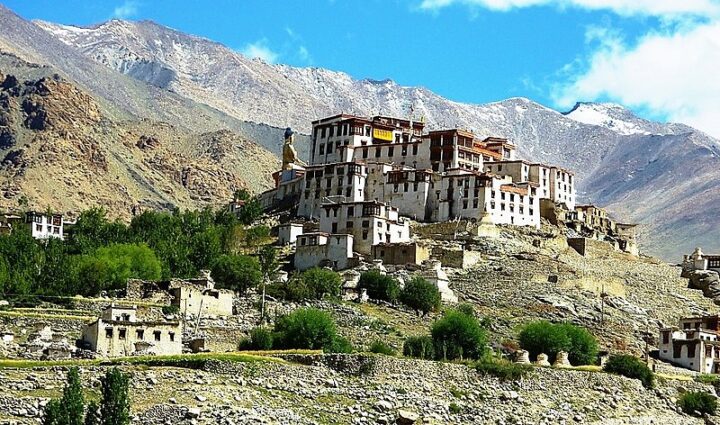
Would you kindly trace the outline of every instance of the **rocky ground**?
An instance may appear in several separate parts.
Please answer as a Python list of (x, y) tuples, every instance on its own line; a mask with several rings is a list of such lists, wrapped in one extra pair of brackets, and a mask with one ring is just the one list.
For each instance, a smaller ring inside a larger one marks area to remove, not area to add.
[[(427, 424), (549, 424), (578, 423), (601, 424), (700, 424), (704, 421), (679, 413), (674, 402), (680, 391), (712, 388), (689, 381), (663, 381), (655, 390), (644, 389), (638, 381), (598, 372), (537, 368), (527, 377), (518, 382), (502, 382), (493, 377), (483, 376), (464, 365), (401, 359), (383, 356), (339, 355), (335, 356), (289, 356), (290, 362), (208, 363), (203, 370), (123, 367), (133, 375), (131, 388), (133, 423), (142, 424), (384, 424), (415, 418)], [(2, 369), (0, 374), (5, 390), (0, 397), (0, 423), (36, 424), (38, 412), (48, 399), (59, 395), (64, 381), (64, 370), (58, 367), (42, 369)], [(105, 370), (101, 367), (82, 368), (82, 375), (90, 397), (97, 397), (98, 378)]]

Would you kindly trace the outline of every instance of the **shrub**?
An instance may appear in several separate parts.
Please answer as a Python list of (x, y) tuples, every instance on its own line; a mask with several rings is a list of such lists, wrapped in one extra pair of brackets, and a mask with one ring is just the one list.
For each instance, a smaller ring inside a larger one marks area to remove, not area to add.
[(678, 400), (679, 407), (687, 414), (696, 414), (694, 413), (714, 415), (717, 409), (717, 398), (709, 393), (696, 391), (691, 391), (682, 394)]
[(175, 305), (167, 305), (162, 307), (162, 313), (165, 315), (172, 315), (177, 314), (181, 311), (180, 310), (179, 306)]
[(457, 403), (453, 402), (449, 405), (449, 409), (450, 413), (454, 414), (458, 414), (462, 412), (462, 409)]
[(434, 347), (432, 338), (428, 336), (411, 336), (404, 341), (403, 348), (403, 355), (407, 357), (411, 357), (429, 360), (434, 359), (435, 357)]
[(475, 364), (475, 369), (480, 373), (486, 375), (491, 375), (496, 377), (503, 381), (515, 381), (527, 375), (532, 369), (532, 367), (528, 365), (514, 363), (504, 359), (489, 357), (482, 359)]
[(422, 312), (424, 316), (430, 311), (438, 309), (441, 304), (441, 297), (440, 293), (435, 285), (420, 277), (415, 277), (407, 282), (400, 294), (400, 301), (417, 312)]
[(249, 344), (249, 348), (253, 350), (268, 350), (272, 349), (273, 345), (273, 336), (272, 332), (268, 329), (264, 327), (256, 327), (251, 330), (250, 335)]
[(434, 345), (435, 353), (435, 358), (443, 360), (466, 359), (478, 359), (485, 353), (487, 338), (486, 332), (480, 325), (476, 318), (468, 315), (456, 310), (447, 310), (443, 317), (435, 322), (432, 326), (431, 333)]
[(212, 270), (212, 275), (219, 287), (233, 290), (242, 294), (248, 289), (256, 286), (261, 282), (262, 278), (259, 262), (255, 258), (246, 256), (224, 255), (218, 258), (213, 265)]
[(461, 312), (469, 316), (475, 317), (476, 316), (474, 308), (471, 304), (465, 303), (458, 305), (456, 309)]
[(531, 358), (535, 358), (538, 354), (543, 353), (547, 354), (551, 362), (555, 360), (557, 353), (561, 351), (567, 351), (570, 363), (574, 365), (594, 364), (598, 348), (596, 339), (590, 332), (583, 328), (568, 323), (556, 324), (545, 321), (536, 321), (526, 325), (519, 334), (519, 342), (521, 347), (529, 352)]
[(380, 340), (376, 340), (369, 346), (369, 351), (373, 353), (382, 354), (392, 356), (396, 355), (396, 351), (390, 346), (384, 342)]
[(697, 376), (696, 375), (695, 380), (698, 382), (710, 385), (717, 385), (720, 379), (717, 375), (709, 374), (701, 374)]
[(604, 370), (610, 373), (622, 375), (634, 379), (639, 379), (646, 388), (651, 388), (653, 385), (654, 377), (652, 372), (644, 362), (634, 356), (628, 355), (612, 355), (604, 365)]
[(329, 314), (318, 309), (312, 308), (303, 308), (295, 311), (278, 319), (274, 327), (278, 348), (297, 349), (329, 349), (334, 348), (334, 344), (338, 343), (335, 323)]
[(359, 281), (359, 287), (362, 289), (366, 289), (369, 297), (373, 299), (393, 302), (397, 300), (400, 290), (397, 280), (387, 275), (385, 275), (376, 270), (372, 270), (362, 274)]
[(336, 336), (333, 341), (330, 347), (324, 347), (324, 351), (330, 353), (352, 353), (354, 350), (354, 348), (348, 339), (344, 337), (340, 336)]

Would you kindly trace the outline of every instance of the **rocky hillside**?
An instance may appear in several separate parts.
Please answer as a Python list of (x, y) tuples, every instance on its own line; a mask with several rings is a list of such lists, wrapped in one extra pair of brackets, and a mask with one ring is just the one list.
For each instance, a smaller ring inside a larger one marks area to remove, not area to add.
[(21, 80), (12, 74), (3, 75), (0, 67), (0, 173), (2, 180), (0, 187), (0, 206), (11, 208), (27, 201), (27, 207), (75, 213), (93, 205), (105, 206), (116, 216), (128, 216), (134, 206), (153, 208), (195, 208), (228, 200), (236, 189), (245, 187), (258, 192), (271, 184), (265, 169), (277, 166), (277, 159), (271, 153), (227, 130), (197, 134), (165, 123), (148, 120), (132, 121), (116, 121), (106, 115), (93, 97), (58, 75), (32, 80)]
[[(719, 206), (720, 200), (705, 188), (717, 178), (720, 161), (717, 156), (718, 141), (701, 132), (681, 124), (662, 124), (641, 119), (618, 105), (583, 103), (565, 115), (523, 98), (515, 98), (484, 105), (463, 104), (445, 99), (422, 87), (403, 87), (390, 80), (357, 80), (344, 73), (317, 68), (296, 68), (284, 65), (273, 65), (247, 58), (220, 44), (146, 21), (132, 22), (113, 20), (89, 29), (41, 22), (36, 24), (81, 55), (125, 75), (213, 107), (241, 120), (261, 122), (280, 127), (289, 125), (308, 132), (310, 120), (340, 112), (371, 114), (407, 115), (411, 103), (417, 117), (423, 116), (431, 127), (457, 126), (471, 129), (482, 135), (505, 136), (517, 142), (523, 157), (562, 165), (575, 170), (580, 178), (580, 200), (607, 205), (620, 221), (640, 222), (644, 225), (642, 245), (645, 251), (674, 261), (700, 243), (710, 250), (720, 249), (720, 216), (699, 217), (699, 211), (711, 211)], [(672, 140), (673, 149), (668, 149), (660, 140)], [(691, 179), (684, 177), (691, 170)], [(693, 204), (693, 208), (678, 207)]]

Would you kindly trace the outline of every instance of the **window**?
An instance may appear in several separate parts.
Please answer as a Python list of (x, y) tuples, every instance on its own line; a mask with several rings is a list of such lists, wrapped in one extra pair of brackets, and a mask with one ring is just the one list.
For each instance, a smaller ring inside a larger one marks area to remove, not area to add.
[(352, 221), (347, 221), (346, 224), (346, 229), (352, 229), (354, 226), (354, 222)]
[(106, 328), (105, 331), (105, 337), (110, 339), (113, 338), (113, 329), (111, 328)]
[(325, 147), (324, 143), (323, 145), (322, 143), (319, 147), (319, 153), (320, 155), (324, 155)]
[(378, 146), (375, 150), (375, 157), (378, 158), (381, 156), (381, 148), (379, 147)]
[(321, 131), (321, 138), (325, 138), (326, 136), (326, 128), (322, 128)]
[(126, 329), (119, 329), (119, 339), (121, 340), (125, 340), (126, 338)]
[(394, 147), (389, 147), (388, 150), (388, 156), (391, 157), (394, 155)]
[(369, 149), (365, 148), (364, 147), (362, 157), (365, 158), (369, 157), (368, 156), (368, 150)]
[(42, 225), (40, 224), (36, 224), (36, 231), (41, 232), (42, 230)]
[(473, 208), (478, 208), (478, 199), (474, 199), (473, 202)]
[(370, 136), (371, 132), (371, 130), (369, 126), (365, 126), (365, 136), (368, 137)]
[(330, 126), (332, 127), (329, 127), (329, 137), (333, 137), (334, 135), (334, 126)]
[(154, 331), (154, 340), (157, 341), (161, 341), (161, 331)]
[(173, 332), (169, 332), (169, 338), (171, 342), (174, 342), (175, 340), (175, 333)]
[(331, 228), (332, 228), (331, 233), (337, 233), (337, 223), (332, 223)]
[(144, 338), (144, 330), (142, 329), (137, 329), (136, 332), (136, 339), (141, 340), (145, 339)]
[(413, 155), (417, 155), (418, 153), (418, 145), (413, 145)]
[(369, 220), (363, 220), (362, 225), (363, 228), (368, 228), (369, 226)]
[(363, 230), (362, 234), (362, 238), (363, 240), (367, 240), (368, 238), (368, 232), (367, 230)]
[(401, 155), (403, 156), (407, 156), (407, 145), (403, 145), (402, 148)]

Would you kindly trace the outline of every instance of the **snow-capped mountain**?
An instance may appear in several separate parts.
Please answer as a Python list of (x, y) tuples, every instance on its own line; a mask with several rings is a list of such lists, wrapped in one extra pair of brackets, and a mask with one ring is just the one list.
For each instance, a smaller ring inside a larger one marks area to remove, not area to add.
[[(36, 21), (36, 26), (77, 53), (116, 72), (118, 76), (128, 77), (218, 111), (237, 121), (261, 123), (276, 127), (290, 126), (307, 133), (313, 119), (341, 112), (365, 115), (383, 114), (406, 117), (412, 104), (416, 120), (422, 117), (430, 128), (459, 127), (475, 131), (478, 135), (507, 137), (518, 145), (521, 157), (560, 165), (574, 170), (579, 177), (581, 201), (605, 205), (622, 221), (642, 223), (644, 236), (642, 248), (673, 261), (696, 245), (720, 249), (720, 216), (700, 214), (720, 206), (720, 197), (709, 184), (720, 180), (720, 163), (717, 140), (686, 125), (660, 123), (641, 119), (624, 107), (612, 104), (580, 103), (566, 115), (521, 97), (487, 104), (465, 104), (446, 99), (423, 87), (406, 87), (389, 80), (355, 79), (345, 73), (318, 68), (302, 68), (270, 64), (246, 57), (212, 40), (186, 34), (149, 21), (131, 22), (114, 20), (91, 28), (81, 28)], [(275, 134), (253, 139), (276, 153), (281, 144)]]

